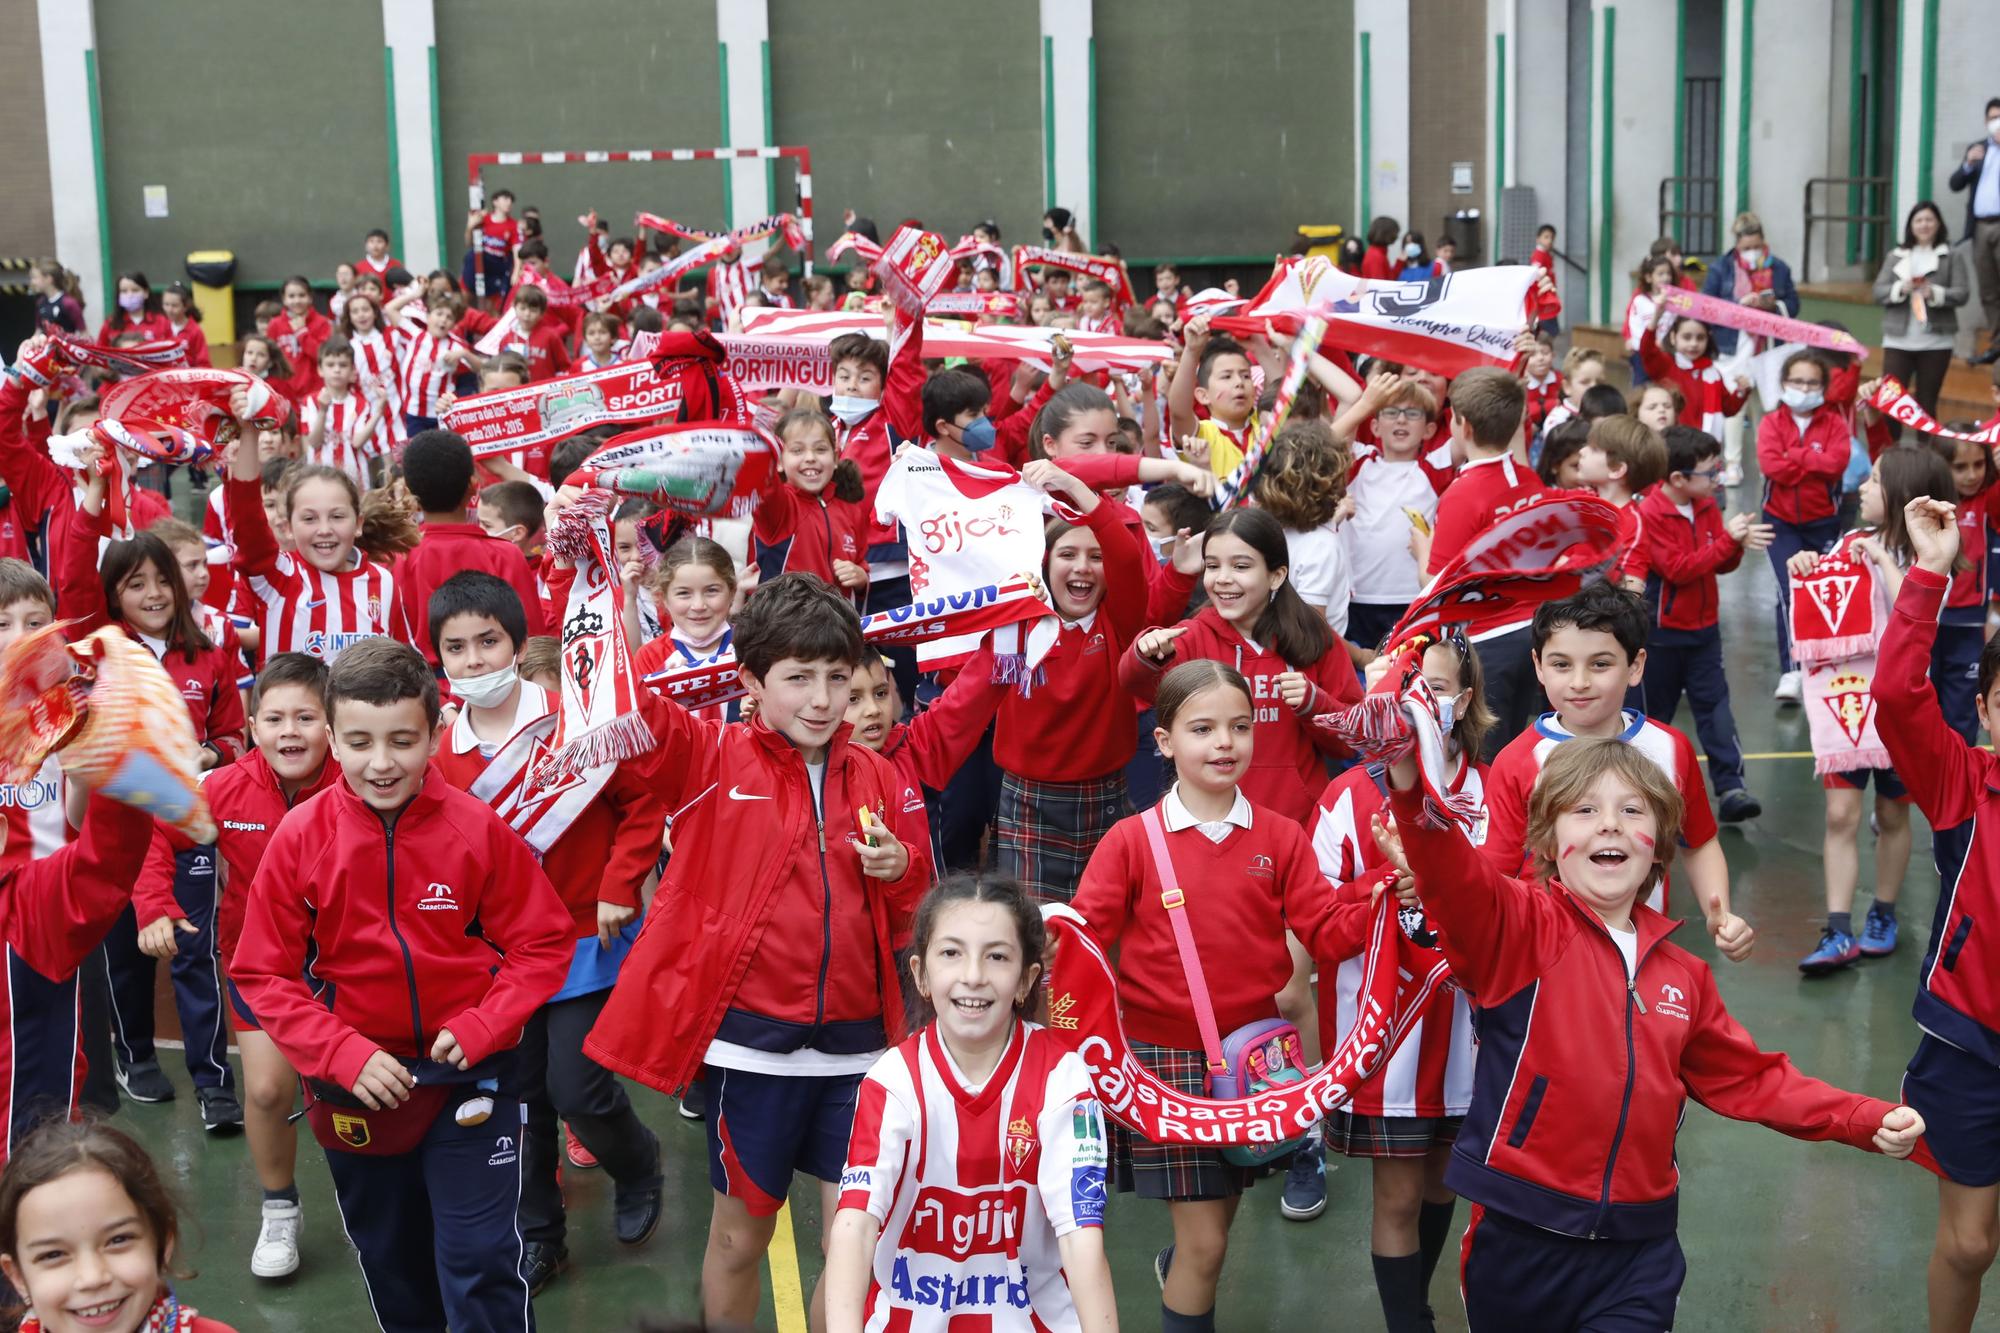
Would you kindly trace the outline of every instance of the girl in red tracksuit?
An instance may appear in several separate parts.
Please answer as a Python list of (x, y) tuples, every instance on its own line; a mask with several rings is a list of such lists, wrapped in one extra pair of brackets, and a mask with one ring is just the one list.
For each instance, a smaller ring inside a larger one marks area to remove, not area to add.
[(1713, 343), (1706, 325), (1691, 319), (1675, 317), (1662, 307), (1660, 322), (1671, 322), (1670, 351), (1661, 348), (1653, 326), (1642, 332), (1638, 349), (1642, 366), (1649, 380), (1675, 383), (1683, 393), (1680, 422), (1722, 439), (1726, 420), (1741, 411), (1746, 401), (1748, 384), (1727, 385), (1713, 363)]
[(1679, 1174), (1674, 1145), (1689, 1093), (1718, 1114), (1762, 1123), (1787, 1134), (1908, 1157), (1925, 1128), (1913, 1110), (1837, 1089), (1799, 1073), (1783, 1054), (1762, 1052), (1725, 1009), (1708, 965), (1666, 939), (1678, 925), (1637, 901), (1659, 876), (1677, 837), (1681, 800), (1656, 766), (1620, 740), (1581, 740), (1555, 749), (1531, 798), (1528, 838), (1550, 882), (1535, 885), (1502, 876), (1455, 826), (1431, 827), (1415, 758), (1399, 757), (1389, 770), (1396, 835), (1455, 976), (1475, 997), (1480, 1037), (1473, 1095), (1444, 1183), (1475, 1204), (1462, 1247), (1462, 1289), (1472, 1330), (1672, 1327), (1686, 1267), (1675, 1236)]
[(174, 335), (169, 319), (159, 311), (159, 301), (143, 272), (134, 270), (118, 274), (115, 299), (118, 310), (104, 321), (98, 332), (96, 342), (102, 346), (112, 346), (120, 336), (135, 335), (146, 341), (170, 340)]
[[(1839, 409), (1826, 403), (1827, 374), (1824, 364), (1809, 350), (1787, 356), (1781, 371), (1783, 409), (1767, 413), (1758, 424), (1757, 460), (1764, 482), (1763, 519), (1775, 529), (1768, 551), (1777, 585), (1776, 619), (1781, 674), (1793, 673), (1788, 622), (1789, 580), (1786, 565), (1801, 550), (1825, 554), (1840, 536), (1839, 512), (1842, 483), (1852, 449), (1852, 432)], [(1797, 682), (1780, 681), (1778, 699), (1798, 702)]]
[(837, 454), (831, 422), (815, 408), (794, 409), (778, 421), (775, 432), (782, 444), (780, 463), (787, 483), (776, 488), (759, 503), (752, 525), (760, 574), (766, 581), (789, 569), (811, 573), (859, 598), (868, 587), (867, 540), (872, 517), (863, 506), (864, 490), (859, 467), (851, 460), (836, 461)]
[[(1254, 697), (1244, 677), (1223, 662), (1197, 659), (1174, 668), (1157, 688), (1155, 740), (1174, 766), (1177, 782), (1158, 806), (1118, 822), (1101, 841), (1084, 872), (1073, 906), (1117, 960), (1119, 1008), (1133, 1054), (1172, 1088), (1200, 1096), (1207, 1088), (1202, 1026), (1170, 912), (1185, 911), (1218, 1033), (1274, 1016), (1274, 997), (1293, 968), (1283, 939), (1292, 930), (1330, 964), (1337, 958), (1337, 902), (1298, 823), (1248, 799), (1238, 785), (1255, 756)], [(1248, 1168), (1228, 1162), (1219, 1150), (1153, 1143), (1113, 1124), (1111, 1165), (1117, 1189), (1168, 1202), (1175, 1241), (1154, 1260), (1163, 1288), (1161, 1329), (1182, 1333), (1216, 1329), (1216, 1288), (1240, 1194), (1276, 1164)], [(1179, 902), (1166, 902), (1164, 876), (1149, 844), (1159, 835), (1183, 895)]]
[[(725, 547), (704, 537), (686, 537), (670, 546), (654, 568), (652, 581), (670, 625), (669, 630), (643, 643), (633, 656), (633, 670), (642, 680), (723, 660), (733, 653), (733, 635), (729, 617), (737, 589), (734, 564)], [(696, 717), (721, 722), (739, 721), (740, 701), (734, 699), (695, 710)], [(563, 607), (573, 575), (559, 568), (549, 580), (554, 605)]]

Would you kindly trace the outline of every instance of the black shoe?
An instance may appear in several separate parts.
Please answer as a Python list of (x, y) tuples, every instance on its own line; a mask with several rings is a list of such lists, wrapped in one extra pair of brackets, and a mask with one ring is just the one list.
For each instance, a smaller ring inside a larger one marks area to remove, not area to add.
[(172, 1101), (176, 1095), (174, 1087), (164, 1074), (156, 1061), (146, 1061), (127, 1066), (120, 1063), (115, 1072), (116, 1081), (127, 1097), (137, 1102), (154, 1104)]
[(1970, 358), (1970, 363), (1976, 365), (1989, 365), (2000, 361), (2000, 336), (1990, 342), (1986, 350), (1978, 356)]
[(569, 1256), (566, 1246), (560, 1242), (531, 1242), (526, 1243), (522, 1265), (522, 1275), (529, 1288), (531, 1297), (539, 1295), (557, 1276), (569, 1267)]
[(677, 1105), (677, 1111), (681, 1118), (700, 1123), (705, 1117), (705, 1085), (699, 1081), (690, 1083), (684, 1091)]
[(646, 1184), (629, 1189), (619, 1188), (614, 1196), (614, 1222), (616, 1238), (621, 1245), (635, 1246), (645, 1243), (654, 1232), (661, 1218), (663, 1193), (663, 1176), (655, 1175)]
[(240, 1102), (230, 1089), (218, 1088), (196, 1088), (203, 1128), (210, 1133), (234, 1133), (243, 1129), (244, 1115)]
[(1739, 788), (1722, 793), (1719, 798), (1717, 816), (1722, 823), (1737, 823), (1760, 816), (1762, 811), (1761, 804), (1756, 797), (1745, 789)]

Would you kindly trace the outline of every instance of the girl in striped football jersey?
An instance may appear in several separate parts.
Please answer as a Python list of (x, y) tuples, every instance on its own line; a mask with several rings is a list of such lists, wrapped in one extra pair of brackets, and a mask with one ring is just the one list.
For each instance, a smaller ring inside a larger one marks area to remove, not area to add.
[(337, 326), (351, 348), (356, 386), (363, 400), (380, 407), (372, 435), (365, 443), (357, 438), (353, 443), (359, 452), (372, 459), (398, 457), (408, 438), (403, 421), (404, 406), (397, 364), (400, 333), (375, 297), (357, 290), (345, 304)]
[(1107, 1163), (1103, 1122), (1083, 1062), (1042, 1027), (1022, 1020), (1042, 971), (1046, 934), (1035, 906), (1015, 881), (960, 874), (932, 888), (917, 912), (910, 970), (931, 1023), (879, 1059), (863, 1081), (826, 1251), (825, 1326), (833, 1333), (946, 1330), (972, 1318), (997, 1332), (1116, 1330), (1116, 1306), (1102, 1238)]
[(412, 642), (408, 629), (396, 618), (393, 572), (362, 555), (355, 546), (362, 530), (361, 494), (352, 477), (338, 469), (313, 464), (289, 471), (281, 504), (293, 549), (281, 551), (264, 508), (260, 467), (254, 450), (238, 449), (225, 485), (225, 519), (235, 539), (235, 567), (261, 605), (259, 649), (262, 657), (295, 650), (330, 662), (348, 645), (371, 636), (390, 635), (405, 643)]

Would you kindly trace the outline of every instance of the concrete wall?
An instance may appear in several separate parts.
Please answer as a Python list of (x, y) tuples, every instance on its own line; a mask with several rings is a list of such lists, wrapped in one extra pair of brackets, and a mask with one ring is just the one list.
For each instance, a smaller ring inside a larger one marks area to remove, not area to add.
[[(1362, 233), (1375, 215), (1393, 218), (1407, 228), (1411, 215), (1411, 107), (1410, 86), (1412, 0), (1382, 0), (1363, 5), (1357, 15), (1354, 83), (1355, 107), (1354, 124), (1357, 179), (1356, 221)], [(1362, 73), (1364, 60), (1368, 71), (1365, 106)], [(1361, 38), (1367, 36), (1365, 52)]]
[[(1423, 91), (1410, 107), (1410, 213), (1404, 227), (1421, 231), (1433, 246), (1442, 234), (1445, 215), (1456, 210), (1481, 208), (1486, 193), (1490, 128), (1486, 115), (1487, 40), (1485, 0), (1412, 0), (1408, 87)], [(1453, 162), (1470, 162), (1473, 169), (1473, 193), (1458, 196), (1451, 192)], [(1490, 259), (1492, 237), (1488, 235), (1481, 246)]]
[(0, 157), (0, 256), (33, 258), (53, 254), (55, 247), (55, 225), (51, 199), (50, 160), (41, 147), (47, 139), (40, 46), (31, 36), (37, 31), (36, 0), (0, 0), (0, 29), (16, 36), (10, 41), (9, 78), (0, 81), (0, 125), (6, 125), (14, 150)]

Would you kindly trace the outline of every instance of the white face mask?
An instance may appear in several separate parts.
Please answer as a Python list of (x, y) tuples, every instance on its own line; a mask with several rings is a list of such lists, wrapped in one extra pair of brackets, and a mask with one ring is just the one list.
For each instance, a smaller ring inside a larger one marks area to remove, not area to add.
[(469, 678), (446, 677), (451, 692), (470, 706), (484, 708), (499, 704), (514, 688), (518, 679), (517, 666), (510, 664), (501, 669), (481, 676)]
[(1817, 410), (1824, 402), (1823, 392), (1816, 390), (1803, 390), (1792, 388), (1785, 388), (1780, 391), (1782, 400), (1788, 408), (1800, 413), (1807, 413)]
[(836, 394), (831, 397), (830, 412), (844, 423), (851, 426), (857, 423), (879, 407), (879, 400), (869, 399)]
[(1760, 246), (1738, 251), (1740, 260), (1746, 267), (1757, 267), (1763, 260), (1765, 252)]
[(1169, 563), (1174, 536), (1156, 536), (1148, 534), (1147, 540), (1151, 546), (1158, 561), (1163, 566)]
[(1986, 126), (1989, 136), (2000, 141), (2000, 116), (1987, 121)]

